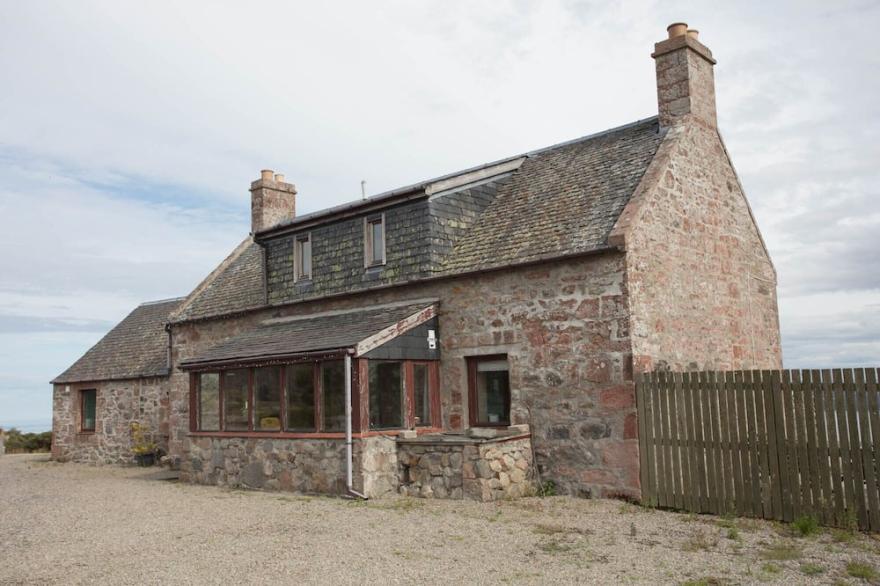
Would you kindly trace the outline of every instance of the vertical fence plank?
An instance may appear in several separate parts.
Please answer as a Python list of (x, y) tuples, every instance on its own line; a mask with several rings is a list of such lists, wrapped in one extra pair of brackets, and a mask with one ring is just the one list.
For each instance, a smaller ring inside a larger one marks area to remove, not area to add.
[(860, 528), (864, 529), (869, 526), (865, 502), (864, 479), (861, 457), (859, 453), (860, 445), (860, 438), (858, 416), (858, 401), (857, 384), (854, 379), (855, 369), (844, 369), (844, 384), (847, 406), (847, 417), (849, 436), (849, 455), (853, 477), (853, 490), (857, 514)]
[(671, 423), (674, 419), (674, 413), (675, 405), (673, 396), (669, 391), (668, 378), (668, 373), (660, 372), (658, 388), (663, 398), (665, 407), (666, 407), (662, 420), (664, 432), (664, 449), (667, 467), (665, 475), (667, 498), (667, 507), (677, 507), (675, 496), (675, 486), (674, 479), (677, 469), (673, 456), (673, 448), (674, 436), (671, 427)]
[(695, 512), (700, 512), (700, 496), (696, 479), (698, 473), (695, 467), (695, 460), (696, 444), (694, 436), (693, 417), (693, 399), (691, 393), (692, 378), (697, 374), (693, 372), (683, 374), (681, 389), (684, 407), (683, 420), (686, 438), (686, 448), (682, 454), (686, 470), (684, 487), (688, 493), (688, 510)]
[(830, 469), (831, 499), (832, 523), (837, 526), (845, 526), (845, 515), (846, 498), (843, 483), (842, 463), (840, 456), (840, 439), (838, 429), (836, 401), (836, 391), (834, 385), (834, 372), (825, 368), (822, 372), (823, 401), (824, 405)]
[(639, 453), (639, 469), (641, 496), (641, 501), (643, 504), (651, 502), (651, 492), (652, 488), (649, 477), (649, 473), (651, 462), (648, 452), (648, 445), (646, 419), (646, 400), (644, 387), (645, 375), (640, 373), (636, 379), (635, 383)]
[(653, 414), (656, 407), (656, 398), (650, 389), (652, 388), (649, 383), (645, 388), (645, 395), (646, 399), (645, 408), (645, 424), (647, 432), (648, 448), (648, 455), (650, 459), (650, 465), (648, 471), (648, 481), (651, 487), (651, 492), (649, 504), (655, 507), (658, 503), (658, 482), (657, 477), (658, 459), (657, 430), (654, 424), (655, 419)]
[(857, 386), (858, 412), (858, 423), (860, 439), (860, 446), (859, 455), (863, 474), (867, 523), (863, 529), (869, 530), (880, 525), (880, 516), (877, 511), (879, 506), (876, 488), (876, 480), (871, 445), (871, 427), (868, 403), (868, 394), (865, 370), (860, 368), (855, 370), (855, 378)]
[(845, 388), (844, 371), (840, 369), (833, 369), (833, 393), (835, 401), (835, 415), (839, 444), (839, 450), (841, 466), (844, 503), (843, 520), (847, 525), (858, 522), (854, 492), (852, 464), (851, 459), (847, 412), (847, 398)]
[(679, 426), (679, 415), (680, 407), (678, 401), (678, 395), (676, 391), (680, 383), (679, 381), (680, 373), (668, 373), (667, 383), (666, 387), (669, 398), (670, 410), (670, 434), (671, 460), (673, 464), (673, 500), (675, 508), (684, 509), (682, 486), (682, 469), (680, 453)]
[(743, 371), (734, 371), (734, 388), (737, 410), (737, 434), (738, 440), (737, 444), (741, 465), (743, 489), (740, 496), (742, 503), (740, 508), (746, 515), (755, 516), (754, 506), (755, 502), (752, 498), (752, 468), (751, 453), (748, 436), (748, 412), (746, 398), (746, 392)]
[(790, 429), (791, 417), (787, 409), (790, 404), (790, 398), (787, 394), (790, 382), (789, 378), (790, 374), (788, 370), (781, 370), (777, 379), (774, 395), (778, 402), (777, 421), (778, 452), (780, 460), (780, 471), (782, 475), (783, 493), (783, 520), (789, 522), (794, 519), (799, 510), (796, 493), (797, 479), (792, 464), (795, 453), (790, 442), (791, 433)]
[(690, 480), (686, 443), (687, 441), (685, 420), (686, 416), (686, 407), (684, 403), (683, 385), (685, 376), (689, 373), (673, 373), (674, 385), (673, 390), (676, 403), (676, 418), (674, 424), (676, 435), (676, 440), (679, 470), (677, 477), (680, 501), (679, 507), (686, 510), (691, 510), (690, 496), (688, 488)]
[(730, 416), (731, 410), (729, 409), (725, 375), (723, 372), (716, 372), (716, 381), (717, 398), (719, 411), (719, 425), (720, 437), (719, 448), (721, 452), (722, 472), (722, 477), (724, 489), (724, 500), (721, 507), (721, 513), (726, 514), (734, 510), (735, 500), (733, 465), (730, 446)]
[(828, 439), (826, 427), (826, 414), (824, 401), (822, 376), (820, 370), (813, 370), (810, 374), (811, 385), (810, 393), (814, 419), (814, 428), (817, 471), (819, 479), (815, 489), (820, 496), (819, 504), (820, 516), (823, 523), (827, 525), (834, 525), (833, 506), (833, 498), (831, 490), (831, 471), (829, 463), (828, 444)]
[(762, 430), (761, 443), (764, 447), (765, 461), (766, 499), (768, 513), (766, 515), (768, 519), (782, 519), (782, 500), (781, 485), (779, 479), (779, 459), (776, 453), (776, 422), (773, 410), (773, 390), (770, 384), (770, 370), (762, 370), (760, 391), (763, 408), (763, 420), (759, 419), (758, 428)]
[(802, 374), (803, 385), (802, 390), (804, 405), (806, 439), (808, 448), (808, 462), (810, 470), (810, 481), (813, 515), (818, 519), (823, 519), (827, 508), (823, 505), (824, 501), (820, 468), (820, 452), (818, 448), (818, 428), (814, 395), (814, 388), (820, 384), (818, 380), (813, 381), (813, 371), (804, 370)]
[(761, 487), (761, 467), (759, 455), (758, 437), (756, 425), (757, 414), (756, 397), (756, 373), (752, 371), (743, 371), (743, 387), (745, 395), (745, 407), (750, 468), (750, 479), (752, 510), (755, 517), (763, 517), (763, 501)]
[(655, 440), (656, 444), (655, 451), (657, 459), (658, 506), (665, 507), (670, 506), (667, 496), (666, 476), (668, 469), (664, 440), (665, 441), (663, 418), (668, 413), (668, 409), (662, 396), (659, 390), (659, 373), (651, 373), (652, 381), (651, 387), (655, 435)]
[(702, 402), (702, 373), (696, 372), (692, 374), (690, 389), (693, 407), (692, 418), (693, 437), (691, 470), (694, 482), (698, 495), (699, 506), (697, 511), (702, 513), (709, 512), (708, 497), (708, 463), (706, 459), (707, 448), (703, 418), (704, 406)]
[[(869, 367), (866, 371), (866, 386), (867, 402), (870, 415), (871, 433), (871, 443), (863, 448), (872, 454), (869, 459), (873, 466), (874, 471), (875, 485), (869, 488), (880, 502), (880, 468), (878, 468), (878, 457), (880, 457), (880, 398), (878, 398), (878, 370)], [(871, 531), (880, 531), (880, 519), (872, 518)], [(877, 510), (878, 517), (880, 517), (880, 510)]]
[(703, 391), (703, 405), (705, 409), (703, 416), (704, 437), (707, 445), (706, 458), (708, 473), (707, 485), (708, 512), (718, 514), (721, 510), (718, 504), (723, 497), (724, 485), (721, 481), (719, 470), (721, 465), (720, 459), (721, 453), (718, 449), (718, 416), (716, 410), (716, 401), (714, 372), (703, 372), (701, 376)]
[(811, 484), (812, 474), (807, 430), (808, 426), (805, 401), (806, 397), (805, 389), (809, 386), (809, 381), (804, 379), (804, 376), (809, 376), (807, 371), (794, 370), (793, 375), (793, 394), (795, 410), (794, 423), (795, 425), (798, 455), (798, 466), (801, 489), (802, 514), (815, 515), (815, 508), (813, 504), (812, 488)]

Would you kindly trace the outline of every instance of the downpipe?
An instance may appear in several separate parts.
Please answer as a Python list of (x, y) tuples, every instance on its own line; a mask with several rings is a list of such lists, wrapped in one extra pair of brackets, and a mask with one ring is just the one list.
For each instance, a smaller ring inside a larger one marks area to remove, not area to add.
[(351, 386), (352, 376), (352, 361), (351, 352), (345, 354), (344, 359), (344, 365), (345, 377), (344, 387), (345, 391), (344, 396), (346, 422), (345, 433), (346, 457), (346, 484), (347, 496), (368, 500), (367, 496), (357, 491), (353, 487), (353, 450), (352, 427), (352, 390)]

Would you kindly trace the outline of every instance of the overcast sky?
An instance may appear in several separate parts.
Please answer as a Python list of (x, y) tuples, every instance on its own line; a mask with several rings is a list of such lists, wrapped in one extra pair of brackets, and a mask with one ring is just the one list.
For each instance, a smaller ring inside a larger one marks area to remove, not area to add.
[(140, 302), (185, 295), (249, 232), (249, 183), (266, 167), (285, 173), (298, 189), (299, 214), (358, 198), (363, 178), (369, 194), (656, 115), (653, 43), (664, 38), (666, 24), (686, 19), (715, 54), (719, 123), (777, 268), (785, 367), (880, 365), (880, 56), (876, 44), (880, 2), (649, 2), (474, 2), (445, 0), (436, 2), (19, 2), (0, 0), (0, 391), (0, 425), (47, 430), (51, 424), (51, 379), (65, 369)]

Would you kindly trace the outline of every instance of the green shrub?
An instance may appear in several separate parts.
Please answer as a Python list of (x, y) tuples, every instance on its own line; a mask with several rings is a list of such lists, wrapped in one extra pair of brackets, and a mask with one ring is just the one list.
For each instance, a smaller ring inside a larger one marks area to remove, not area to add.
[(846, 565), (847, 572), (850, 576), (871, 582), (875, 581), (880, 576), (874, 568), (870, 565), (858, 562), (851, 562)]
[(802, 515), (793, 522), (793, 526), (796, 532), (805, 537), (815, 534), (819, 531), (819, 525), (817, 520), (810, 515)]

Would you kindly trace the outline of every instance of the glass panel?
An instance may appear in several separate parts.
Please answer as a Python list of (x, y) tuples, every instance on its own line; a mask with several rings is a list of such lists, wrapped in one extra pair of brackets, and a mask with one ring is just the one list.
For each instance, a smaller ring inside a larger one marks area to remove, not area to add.
[(219, 374), (215, 372), (200, 374), (199, 387), (199, 414), (198, 429), (205, 431), (214, 431), (219, 430), (220, 409), (219, 394)]
[(369, 367), (370, 427), (374, 429), (401, 428), (403, 424), (402, 410), (403, 404), (403, 389), (400, 362), (374, 361), (370, 360)]
[(236, 431), (247, 430), (249, 418), (248, 401), (248, 372), (245, 368), (238, 370), (230, 370), (222, 372), (223, 380), (224, 430)]
[(345, 377), (344, 370), (344, 361), (326, 361), (321, 365), (322, 377), (323, 415), (323, 431), (344, 431), (345, 427), (344, 384)]
[(431, 410), (429, 390), (428, 370), (428, 366), (424, 364), (413, 364), (413, 377), (415, 408), (416, 425), (427, 426), (431, 425)]
[(313, 431), (315, 426), (314, 413), (314, 367), (313, 363), (287, 365), (287, 429), (301, 431)]
[(383, 254), (383, 225), (381, 221), (376, 221), (371, 223), (372, 253), (371, 263), (381, 263)]
[(94, 431), (96, 427), (96, 390), (84, 390), (82, 393), (82, 430), (87, 431)]
[[(499, 369), (499, 362), (506, 365), (505, 361), (491, 361), (493, 362), (478, 363), (476, 377), (477, 421), (481, 423), (500, 424), (509, 424), (510, 393), (509, 384), (509, 371)], [(489, 368), (480, 368), (485, 364)]]
[(281, 402), (280, 367), (265, 367), (254, 369), (254, 429), (260, 431), (272, 431), (281, 429)]
[(302, 265), (301, 263), (302, 270), (301, 272), (302, 276), (309, 277), (311, 274), (311, 244), (310, 238), (302, 241), (301, 243)]

